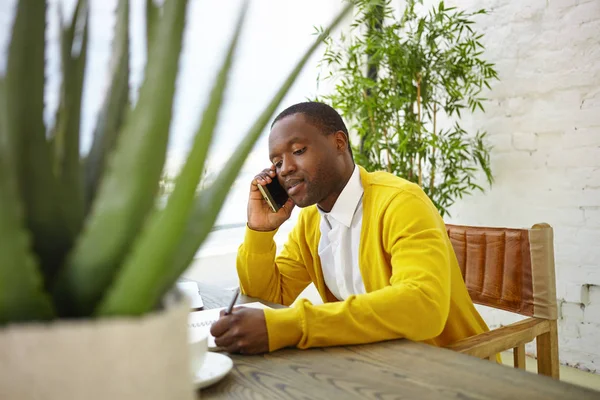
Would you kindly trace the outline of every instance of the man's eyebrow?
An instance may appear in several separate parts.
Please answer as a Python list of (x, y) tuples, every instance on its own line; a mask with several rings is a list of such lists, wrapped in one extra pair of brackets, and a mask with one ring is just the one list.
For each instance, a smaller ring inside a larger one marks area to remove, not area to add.
[[(288, 147), (292, 145), (303, 140), (305, 140), (304, 139), (298, 136), (294, 136), (290, 138), (285, 145), (287, 147)], [(269, 159), (271, 160), (280, 154), (275, 154), (271, 153), (269, 156)]]

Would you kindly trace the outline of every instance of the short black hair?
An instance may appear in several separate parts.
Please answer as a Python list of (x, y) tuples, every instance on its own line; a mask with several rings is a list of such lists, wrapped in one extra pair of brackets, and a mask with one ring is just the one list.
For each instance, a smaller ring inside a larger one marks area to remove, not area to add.
[(321, 130), (322, 134), (329, 135), (341, 131), (345, 134), (348, 144), (348, 149), (352, 157), (352, 151), (347, 128), (340, 114), (332, 107), (324, 103), (313, 101), (308, 101), (295, 104), (285, 109), (276, 117), (271, 126), (271, 128), (280, 120), (288, 116), (299, 114), (304, 115), (308, 123)]

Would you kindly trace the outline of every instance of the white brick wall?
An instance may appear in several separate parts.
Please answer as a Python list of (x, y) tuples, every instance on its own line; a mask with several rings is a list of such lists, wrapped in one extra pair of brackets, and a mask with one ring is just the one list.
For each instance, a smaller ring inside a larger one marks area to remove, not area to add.
[[(537, 222), (548, 222), (554, 227), (557, 274), (557, 293), (560, 305), (559, 342), (560, 362), (600, 373), (600, 241), (600, 0), (532, 0), (526, 3), (507, 0), (456, 0), (448, 3), (467, 9), (487, 8), (491, 13), (478, 19), (477, 29), (485, 33), (486, 57), (497, 64), (500, 80), (492, 86), (485, 114), (478, 113), (465, 123), (465, 129), (486, 129), (495, 147), (491, 156), (496, 182), (488, 193), (467, 197), (452, 208), (452, 222), (478, 225), (527, 227)], [(520, 318), (506, 313), (480, 307), (484, 318), (493, 326), (510, 323)], [(528, 351), (535, 353), (535, 346), (529, 345)]]

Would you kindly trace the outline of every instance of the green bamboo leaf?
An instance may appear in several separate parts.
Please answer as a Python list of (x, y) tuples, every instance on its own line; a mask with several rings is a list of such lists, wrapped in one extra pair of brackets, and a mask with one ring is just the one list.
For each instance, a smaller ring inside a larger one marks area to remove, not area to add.
[(11, 322), (52, 318), (53, 312), (49, 299), (43, 291), (43, 280), (33, 255), (30, 250), (30, 239), (24, 225), (22, 205), (19, 198), (15, 173), (16, 169), (13, 149), (11, 147), (6, 117), (6, 97), (4, 81), (0, 78), (0, 324)]
[(225, 199), (247, 156), (299, 74), (310, 57), (321, 43), (352, 9), (352, 2), (348, 3), (325, 31), (321, 33), (312, 46), (308, 49), (284, 82), (282, 86), (249, 130), (244, 139), (237, 148), (211, 186), (201, 192), (195, 201), (194, 208), (187, 224), (186, 230), (177, 249), (169, 271), (163, 276), (162, 287), (163, 292), (169, 289), (190, 264), (196, 252), (212, 228)]
[(91, 149), (85, 161), (85, 195), (86, 211), (89, 212), (97, 191), (99, 183), (104, 172), (107, 158), (116, 145), (121, 127), (125, 118), (129, 103), (129, 0), (120, 0), (117, 7), (117, 17), (111, 63), (112, 69), (110, 85), (98, 117)]
[(10, 100), (7, 105), (7, 131), (14, 153), (18, 187), (23, 204), (26, 228), (32, 233), (33, 248), (40, 260), (46, 287), (50, 285), (71, 244), (71, 235), (65, 222), (59, 204), (59, 196), (56, 179), (52, 172), (51, 156), (45, 136), (45, 128), (43, 120), (44, 94), (44, 80), (45, 24), (46, 4), (37, 0), (19, 0), (9, 48), (5, 82), (6, 88), (6, 96)]
[(71, 232), (76, 235), (81, 228), (84, 216), (83, 179), (79, 153), (80, 141), (81, 104), (86, 60), (88, 36), (88, 24), (89, 14), (87, 0), (79, 0), (77, 4), (70, 24), (62, 28), (61, 37), (62, 84), (56, 133), (53, 139), (54, 143), (53, 150), (54, 171), (60, 184), (61, 203), (66, 222)]
[(57, 305), (61, 313), (87, 315), (92, 312), (111, 282), (142, 226), (154, 203), (166, 155), (179, 57), (181, 50), (187, 0), (170, 0), (165, 3), (164, 12), (156, 27), (156, 36), (147, 66), (145, 79), (142, 85), (137, 105), (126, 117), (120, 139), (109, 161), (107, 170), (100, 185), (97, 197), (85, 227), (71, 254), (54, 290)]
[(162, 297), (162, 281), (166, 272), (170, 267), (169, 262), (183, 235), (193, 205), (195, 192), (202, 174), (207, 154), (218, 118), (233, 58), (241, 31), (248, 4), (246, 0), (243, 6), (228, 52), (213, 87), (208, 104), (203, 114), (200, 126), (195, 136), (194, 143), (183, 168), (176, 181), (175, 187), (164, 210), (156, 211), (149, 220), (148, 227), (136, 242), (132, 251), (125, 261), (124, 265), (107, 295), (100, 305), (98, 313), (102, 315), (140, 315), (153, 309)]

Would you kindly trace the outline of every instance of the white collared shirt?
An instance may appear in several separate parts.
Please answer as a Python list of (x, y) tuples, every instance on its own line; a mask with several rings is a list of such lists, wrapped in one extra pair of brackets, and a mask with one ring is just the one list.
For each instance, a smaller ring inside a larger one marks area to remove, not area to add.
[(359, 168), (355, 166), (352, 175), (336, 201), (331, 211), (327, 213), (317, 207), (321, 216), (320, 228), (321, 236), (318, 249), (325, 283), (333, 295), (340, 300), (344, 300), (352, 295), (365, 293), (364, 284), (360, 270), (358, 261), (363, 212), (362, 199), (364, 192), (360, 178)]

